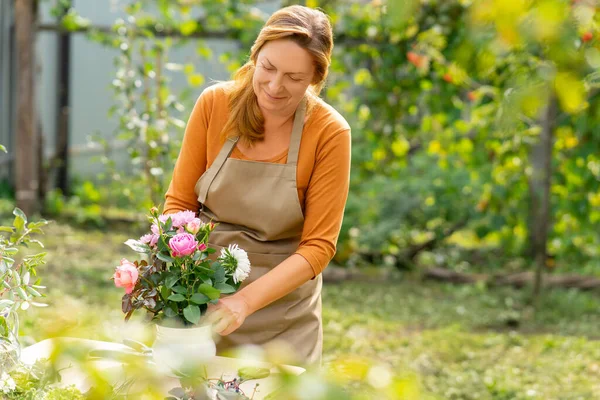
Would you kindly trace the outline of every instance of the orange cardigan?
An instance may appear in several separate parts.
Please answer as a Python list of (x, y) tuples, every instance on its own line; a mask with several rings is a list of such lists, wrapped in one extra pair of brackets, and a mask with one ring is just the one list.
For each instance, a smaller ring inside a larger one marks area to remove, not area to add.
[[(320, 99), (305, 122), (299, 154), (297, 173), (298, 195), (305, 219), (301, 240), (296, 253), (301, 255), (310, 263), (315, 276), (322, 272), (334, 255), (343, 217), (349, 186), (351, 142), (349, 125), (337, 111)], [(187, 210), (198, 211), (199, 205), (194, 189), (197, 180), (211, 165), (222, 147), (220, 134), (228, 116), (228, 99), (223, 86), (231, 83), (219, 83), (205, 89), (196, 102), (187, 125), (181, 149), (175, 166), (171, 183), (165, 197), (164, 214)], [(287, 152), (281, 155), (269, 160), (254, 160), (277, 163), (287, 163)], [(247, 159), (236, 147), (231, 155), (232, 158)]]

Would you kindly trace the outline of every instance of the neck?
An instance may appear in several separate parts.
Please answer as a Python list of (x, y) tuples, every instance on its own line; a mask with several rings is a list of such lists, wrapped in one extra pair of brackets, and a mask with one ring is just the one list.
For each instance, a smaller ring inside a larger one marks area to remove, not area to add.
[(265, 112), (263, 109), (262, 111), (264, 119), (264, 126), (266, 131), (274, 130), (278, 130), (283, 127), (289, 124), (293, 119), (295, 115), (295, 109), (290, 112), (281, 113), (281, 114), (277, 113)]

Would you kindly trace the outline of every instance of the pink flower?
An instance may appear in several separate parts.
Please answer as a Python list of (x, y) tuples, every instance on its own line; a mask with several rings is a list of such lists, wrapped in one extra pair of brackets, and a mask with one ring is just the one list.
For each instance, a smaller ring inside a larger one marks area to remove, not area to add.
[(154, 224), (151, 226), (151, 230), (153, 234), (158, 235), (159, 235), (159, 230), (158, 225)]
[(113, 277), (114, 281), (116, 287), (120, 287), (125, 288), (126, 293), (129, 294), (132, 292), (135, 285), (138, 279), (139, 275), (136, 265), (127, 260), (124, 257), (121, 261), (121, 265), (116, 267), (116, 270)]
[(207, 245), (203, 243), (200, 243), (198, 246), (198, 250), (201, 251), (201, 252), (206, 250), (207, 249)]
[(195, 213), (192, 211), (182, 211), (172, 215), (173, 221), (173, 226), (176, 227), (180, 227), (184, 226), (195, 219), (196, 219)]
[(147, 244), (152, 247), (156, 246), (157, 243), (160, 235), (152, 233), (154, 234), (147, 234), (140, 237), (140, 241), (143, 243)]
[(168, 244), (172, 251), (172, 255), (175, 257), (187, 256), (193, 254), (196, 250), (198, 246), (198, 242), (192, 234), (186, 233), (178, 233), (172, 238), (170, 240)]
[(172, 228), (178, 228), (184, 226), (196, 218), (194, 211), (181, 211), (176, 213), (170, 214), (166, 214), (159, 216), (159, 221), (163, 223), (170, 217), (172, 221)]
[(194, 235), (196, 235), (199, 231), (202, 225), (202, 221), (198, 218), (194, 218), (194, 219), (190, 221), (186, 224), (186, 228), (188, 232)]

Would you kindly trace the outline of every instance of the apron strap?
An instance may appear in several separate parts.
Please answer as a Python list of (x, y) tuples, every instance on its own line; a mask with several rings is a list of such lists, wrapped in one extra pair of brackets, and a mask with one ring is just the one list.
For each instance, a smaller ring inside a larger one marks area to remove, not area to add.
[(298, 157), (304, 122), (306, 107), (306, 98), (303, 98), (300, 103), (296, 111), (294, 120), (293, 125), (290, 143), (287, 160), (287, 165), (297, 165)]
[(198, 200), (201, 204), (201, 208), (206, 200), (209, 187), (219, 171), (220, 170), (231, 153), (235, 145), (239, 139), (239, 135), (235, 137), (229, 137), (224, 144), (221, 150), (214, 161), (210, 168), (206, 172), (207, 176), (206, 177), (198, 189)]

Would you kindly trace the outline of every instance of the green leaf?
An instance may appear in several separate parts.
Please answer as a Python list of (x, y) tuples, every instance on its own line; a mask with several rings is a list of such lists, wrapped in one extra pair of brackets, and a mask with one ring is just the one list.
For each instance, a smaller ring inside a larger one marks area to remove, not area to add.
[(0, 259), (0, 275), (4, 274), (8, 269), (9, 266), (5, 260), (6, 259)]
[(167, 317), (171, 318), (176, 316), (177, 314), (174, 310), (169, 307), (166, 307), (164, 311), (166, 317)]
[(208, 303), (211, 299), (207, 296), (205, 294), (199, 293), (195, 293), (190, 299), (190, 301), (196, 304), (200, 305)]
[(182, 23), (179, 28), (182, 35), (187, 36), (195, 32), (197, 28), (198, 24), (195, 20), (189, 20)]
[(11, 276), (15, 281), (17, 285), (21, 285), (21, 278), (19, 274), (14, 270), (10, 270), (10, 274)]
[(215, 253), (216, 251), (216, 249), (210, 247), (206, 249), (206, 253), (211, 254)]
[(22, 233), (25, 227), (26, 220), (24, 220), (21, 216), (17, 215), (14, 220), (13, 225), (15, 228), (17, 233)]
[(221, 293), (226, 294), (236, 293), (236, 288), (226, 283), (216, 283), (215, 286), (215, 288), (221, 291)]
[(165, 280), (165, 286), (170, 289), (171, 288), (172, 288), (179, 279), (179, 277), (178, 276), (173, 274), (174, 275), (169, 275)]
[(165, 286), (164, 285), (161, 289), (161, 295), (163, 299), (165, 299), (169, 297), (171, 291)]
[(186, 320), (193, 324), (197, 324), (199, 322), (201, 314), (199, 307), (195, 305), (188, 305), (188, 306), (184, 308), (183, 313)]
[(147, 254), (150, 253), (150, 247), (146, 244), (139, 241), (139, 240), (130, 239), (125, 242), (124, 243), (136, 252), (141, 253)]
[(36, 229), (49, 224), (49, 221), (42, 219), (40, 220), (35, 222), (31, 222), (27, 225), (28, 229)]
[(14, 232), (14, 228), (6, 226), (0, 226), (0, 232), (8, 232), (12, 233)]
[(14, 303), (14, 301), (6, 299), (2, 300), (0, 300), (0, 311), (1, 311), (12, 306)]
[(225, 282), (226, 272), (224, 268), (221, 264), (219, 264), (215, 267), (214, 278), (214, 279), (216, 283), (220, 283)]
[(167, 262), (173, 262), (175, 261), (174, 258), (169, 255), (166, 255), (161, 252), (158, 252), (156, 256), (156, 257), (162, 261)]
[(16, 207), (13, 211), (13, 213), (16, 217), (20, 217), (26, 224), (27, 222), (27, 218), (25, 214), (20, 208)]
[(2, 151), (6, 153), (7, 153), (7, 151), (6, 147), (0, 144), (0, 151)]
[(19, 287), (16, 289), (17, 293), (21, 299), (26, 301), (28, 299), (28, 295), (27, 294), (23, 289), (24, 288)]
[(195, 87), (202, 85), (205, 81), (205, 79), (203, 75), (201, 74), (193, 74), (188, 76), (188, 84), (189, 82), (190, 86)]
[(176, 293), (185, 294), (187, 291), (188, 290), (184, 287), (180, 285), (178, 285), (172, 288), (172, 290)]
[(27, 286), (26, 288), (27, 292), (28, 292), (35, 297), (42, 297), (42, 295), (34, 289), (31, 287)]
[(161, 252), (168, 252), (169, 250), (169, 248), (163, 236), (161, 235), (159, 239), (157, 244), (158, 246), (158, 250)]
[(163, 230), (165, 232), (171, 230), (173, 221), (171, 217), (168, 217), (166, 221), (162, 224)]
[(31, 239), (27, 241), (30, 243), (32, 243), (36, 244), (42, 248), (46, 248), (45, 247), (41, 241), (35, 239)]
[(177, 302), (180, 302), (185, 301), (185, 297), (181, 294), (173, 294), (169, 296), (168, 299), (169, 300)]
[(198, 291), (203, 294), (204, 294), (210, 298), (211, 300), (215, 300), (219, 298), (221, 294), (219, 290), (206, 283), (204, 283), (199, 286)]
[(238, 375), (242, 381), (245, 381), (257, 379), (262, 379), (268, 377), (270, 374), (270, 369), (266, 368), (254, 367), (243, 367), (238, 370)]

